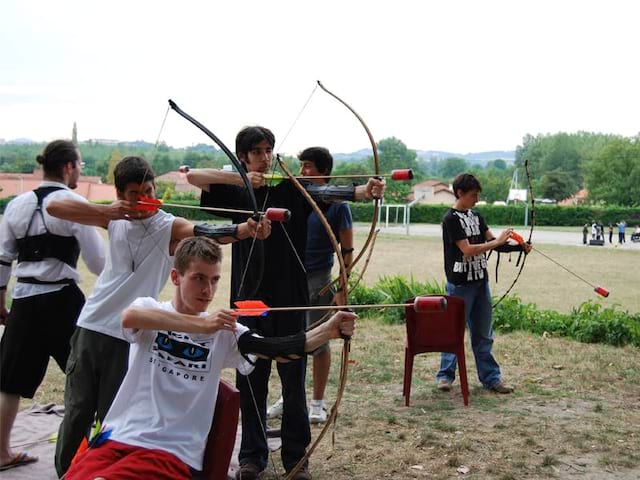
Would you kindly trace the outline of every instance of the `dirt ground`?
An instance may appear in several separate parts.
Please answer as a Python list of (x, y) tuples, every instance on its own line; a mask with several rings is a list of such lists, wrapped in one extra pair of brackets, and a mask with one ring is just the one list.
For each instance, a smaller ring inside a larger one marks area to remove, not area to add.
[(448, 394), (435, 389), (434, 377), (439, 361), (438, 353), (416, 356), (410, 406), (406, 408), (402, 394), (404, 326), (380, 325), (374, 321), (366, 321), (353, 341), (349, 380), (335, 432), (335, 444), (327, 437), (310, 462), (314, 478), (336, 479), (407, 478), (447, 479), (460, 478), (509, 480), (525, 478), (638, 479), (640, 475), (640, 354), (637, 349), (587, 345), (564, 339), (538, 337), (521, 332), (498, 337), (495, 350), (506, 380), (517, 388), (513, 395), (500, 395), (483, 390), (477, 380), (472, 356), (467, 352), (468, 375), (470, 384), (470, 405), (464, 408), (458, 383)]

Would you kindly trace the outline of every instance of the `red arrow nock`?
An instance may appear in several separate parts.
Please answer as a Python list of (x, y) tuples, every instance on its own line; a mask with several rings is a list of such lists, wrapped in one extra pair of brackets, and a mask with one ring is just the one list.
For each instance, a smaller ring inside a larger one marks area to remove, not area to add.
[(291, 213), (289, 210), (282, 208), (268, 208), (265, 213), (266, 218), (272, 221), (281, 222), (288, 222), (291, 217)]
[(605, 298), (609, 296), (609, 291), (602, 287), (595, 287), (594, 290), (597, 294)]
[(416, 297), (414, 301), (414, 308), (415, 312), (419, 313), (438, 312), (443, 311), (447, 309), (447, 299), (443, 296), (424, 296), (422, 297)]
[(135, 210), (144, 211), (154, 212), (158, 210), (162, 205), (162, 201), (158, 199), (142, 196), (138, 196), (137, 202), (135, 206)]
[(413, 178), (413, 173), (412, 169), (400, 169), (396, 170), (392, 170), (391, 175), (391, 179), (394, 180), (401, 181), (412, 180)]

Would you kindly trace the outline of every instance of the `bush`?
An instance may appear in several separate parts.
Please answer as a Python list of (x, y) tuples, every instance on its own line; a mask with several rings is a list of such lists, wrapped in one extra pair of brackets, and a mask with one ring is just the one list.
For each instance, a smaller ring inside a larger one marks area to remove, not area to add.
[(0, 198), (0, 214), (3, 214), (7, 204), (12, 200), (16, 197), (15, 196), (12, 196), (8, 197)]
[[(409, 279), (400, 275), (395, 276), (382, 276), (374, 286), (368, 287), (361, 283), (350, 292), (350, 301), (354, 304), (400, 304), (410, 298), (421, 295), (444, 295), (444, 283), (432, 282), (420, 282), (415, 280), (412, 275)], [(404, 319), (403, 309), (398, 307), (388, 308), (382, 307), (378, 309), (369, 309), (358, 312), (361, 317), (380, 317), (387, 323), (395, 324), (402, 323)]]
[(599, 304), (591, 302), (585, 302), (568, 314), (564, 314), (549, 310), (540, 310), (533, 304), (523, 304), (517, 296), (512, 296), (504, 299), (494, 310), (494, 325), (496, 329), (505, 332), (517, 330), (529, 331), (536, 334), (548, 333), (553, 335), (569, 337), (584, 343), (602, 343), (617, 346), (621, 346), (629, 344), (640, 347), (640, 314), (633, 315), (625, 311), (618, 310), (614, 307), (604, 307)]

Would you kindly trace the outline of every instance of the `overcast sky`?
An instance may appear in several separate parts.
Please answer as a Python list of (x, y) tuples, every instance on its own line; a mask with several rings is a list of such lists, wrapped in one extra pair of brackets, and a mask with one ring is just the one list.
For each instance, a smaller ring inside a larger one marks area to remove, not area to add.
[[(458, 153), (514, 149), (526, 134), (587, 131), (632, 135), (640, 133), (640, 3), (632, 0), (412, 1), (297, 0), (183, 1), (3, 0), (0, 10), (0, 138), (7, 140), (22, 137), (44, 140), (70, 136), (73, 122), (77, 122), (79, 139), (157, 140), (169, 97), (232, 146), (236, 132), (244, 125), (259, 124), (271, 127), (280, 143), (319, 80), (349, 103), (365, 120), (377, 140), (395, 135), (411, 149), (452, 151)], [(310, 145), (323, 145), (335, 152), (348, 152), (370, 146), (363, 129), (346, 109), (318, 88), (279, 151), (291, 153)], [(175, 147), (209, 141), (175, 113), (170, 111), (160, 139)]]

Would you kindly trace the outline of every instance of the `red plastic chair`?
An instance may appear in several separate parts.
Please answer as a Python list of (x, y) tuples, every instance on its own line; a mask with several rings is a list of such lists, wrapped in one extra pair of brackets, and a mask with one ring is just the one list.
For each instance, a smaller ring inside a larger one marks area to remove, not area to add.
[(465, 309), (464, 300), (458, 297), (446, 296), (447, 302), (447, 307), (445, 311), (418, 313), (413, 307), (413, 298), (404, 303), (410, 304), (405, 308), (405, 314), (407, 334), (407, 340), (405, 350), (405, 363), (403, 389), (406, 407), (410, 405), (410, 394), (414, 356), (421, 353), (432, 352), (444, 352), (457, 354), (458, 367), (464, 405), (468, 406), (469, 391), (468, 387), (464, 348), (465, 320)]
[(194, 478), (205, 480), (227, 480), (229, 467), (235, 443), (238, 424), (240, 401), (239, 391), (233, 386), (223, 380), (220, 380), (215, 412), (204, 455), (203, 472)]

